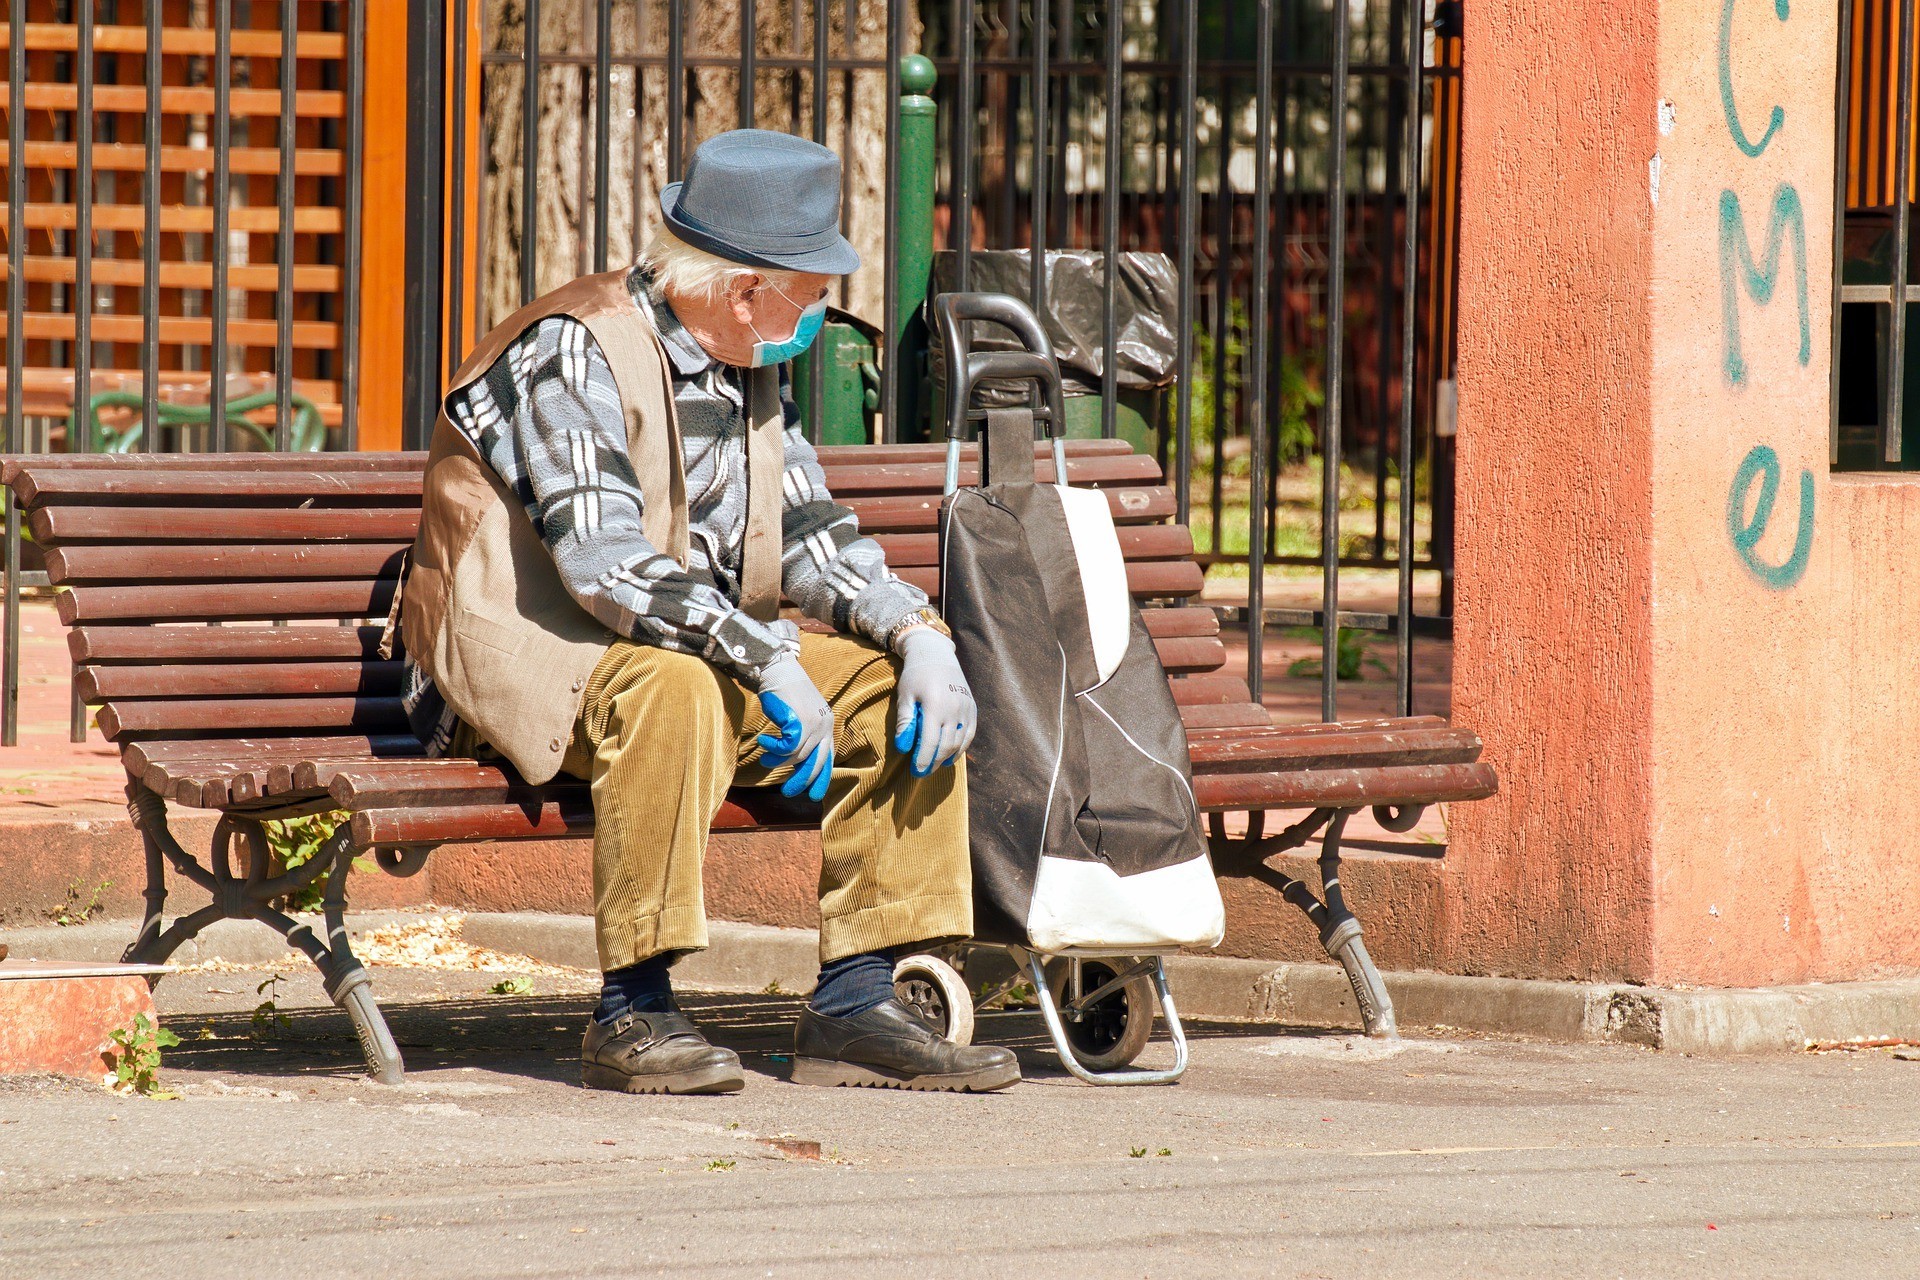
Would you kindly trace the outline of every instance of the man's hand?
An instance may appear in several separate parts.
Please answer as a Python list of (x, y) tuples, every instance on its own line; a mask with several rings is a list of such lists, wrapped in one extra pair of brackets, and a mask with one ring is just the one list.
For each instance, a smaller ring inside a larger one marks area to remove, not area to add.
[(796, 760), (800, 763), (780, 790), (790, 799), (804, 793), (816, 803), (824, 800), (831, 780), (834, 757), (834, 723), (832, 710), (795, 657), (778, 658), (763, 671), (759, 698), (762, 708), (778, 732), (759, 735), (756, 740), (762, 749), (761, 764), (774, 769)]
[(922, 777), (962, 756), (973, 739), (976, 728), (976, 706), (950, 638), (930, 626), (918, 626), (904, 634), (897, 643), (904, 662), (897, 689), (895, 748), (913, 757), (910, 768), (915, 777)]

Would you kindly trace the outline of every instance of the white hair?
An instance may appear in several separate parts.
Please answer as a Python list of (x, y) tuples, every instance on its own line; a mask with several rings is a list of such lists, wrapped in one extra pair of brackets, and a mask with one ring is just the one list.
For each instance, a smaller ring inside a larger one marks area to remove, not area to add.
[(668, 294), (709, 299), (728, 290), (742, 277), (755, 276), (786, 292), (793, 291), (802, 273), (742, 265), (689, 245), (663, 226), (653, 236), (640, 256), (638, 264), (652, 275), (651, 291), (656, 300)]

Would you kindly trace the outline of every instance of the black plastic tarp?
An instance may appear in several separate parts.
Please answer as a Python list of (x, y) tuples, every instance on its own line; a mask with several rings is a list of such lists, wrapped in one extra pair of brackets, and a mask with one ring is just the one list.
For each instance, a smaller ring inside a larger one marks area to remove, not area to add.
[[(1114, 369), (1119, 391), (1149, 390), (1169, 385), (1175, 378), (1178, 278), (1173, 263), (1164, 253), (1128, 252), (1117, 255), (1116, 270)], [(1054, 250), (1043, 254), (1045, 310), (1040, 319), (1054, 348), (1066, 395), (1098, 395), (1104, 371), (1102, 299), (1105, 254), (1092, 250)], [(1005, 293), (1026, 301), (1030, 297), (1031, 257), (1027, 250), (974, 251), (969, 282), (970, 292)], [(1026, 403), (1026, 385), (979, 386), (974, 403), (983, 407), (1006, 407)], [(970, 343), (974, 352), (1025, 349), (1012, 334), (981, 324)], [(955, 289), (958, 255), (950, 250), (934, 254), (933, 294)], [(932, 380), (945, 385), (944, 353), (935, 341), (930, 352)]]

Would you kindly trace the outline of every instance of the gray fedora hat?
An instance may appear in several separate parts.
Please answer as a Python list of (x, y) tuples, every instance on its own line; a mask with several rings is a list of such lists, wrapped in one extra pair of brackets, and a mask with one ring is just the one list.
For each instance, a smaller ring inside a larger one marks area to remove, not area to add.
[(841, 161), (833, 151), (816, 143), (774, 131), (743, 129), (719, 134), (698, 147), (688, 163), (684, 180), (664, 186), (659, 200), (666, 225), (685, 243), (741, 265), (833, 275), (847, 275), (860, 266), (859, 255), (839, 231)]

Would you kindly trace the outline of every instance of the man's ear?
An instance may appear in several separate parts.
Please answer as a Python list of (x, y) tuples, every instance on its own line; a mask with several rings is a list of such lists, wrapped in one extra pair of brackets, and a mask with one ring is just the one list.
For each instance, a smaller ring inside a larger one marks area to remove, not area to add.
[(739, 324), (746, 325), (751, 323), (753, 298), (765, 283), (764, 278), (756, 274), (737, 277), (729, 289), (726, 296), (731, 315)]

